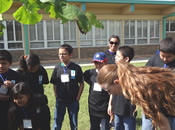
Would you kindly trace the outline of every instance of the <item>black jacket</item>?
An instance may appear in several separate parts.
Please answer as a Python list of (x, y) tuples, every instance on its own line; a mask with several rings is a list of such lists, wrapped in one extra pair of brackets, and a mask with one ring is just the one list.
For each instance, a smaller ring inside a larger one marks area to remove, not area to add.
[(16, 130), (21, 126), (23, 126), (23, 119), (30, 119), (32, 122), (32, 130), (39, 130), (37, 129), (44, 130), (50, 130), (50, 111), (48, 106), (47, 105), (48, 101), (46, 96), (44, 95), (37, 95), (29, 98), (28, 106), (26, 107), (19, 107), (17, 104), (13, 103), (11, 104), (8, 115), (9, 125), (9, 130)]

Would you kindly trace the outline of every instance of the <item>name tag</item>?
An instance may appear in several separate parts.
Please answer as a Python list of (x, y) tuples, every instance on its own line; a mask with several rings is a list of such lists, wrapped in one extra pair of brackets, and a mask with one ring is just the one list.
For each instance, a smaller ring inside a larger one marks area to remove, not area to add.
[(0, 90), (0, 94), (2, 94), (6, 95), (8, 91), (8, 87), (7, 89), (6, 85), (2, 84), (4, 85), (1, 85)]
[(102, 89), (98, 83), (94, 83), (93, 91), (100, 91), (98, 92), (102, 91)]
[(61, 74), (61, 81), (62, 83), (69, 82), (69, 74)]
[(32, 126), (32, 123), (30, 119), (23, 119), (23, 124), (24, 128), (28, 128), (29, 129), (30, 128), (31, 130)]
[(75, 79), (75, 70), (71, 70), (71, 79)]
[(43, 76), (44, 75), (39, 75), (39, 84), (42, 84)]

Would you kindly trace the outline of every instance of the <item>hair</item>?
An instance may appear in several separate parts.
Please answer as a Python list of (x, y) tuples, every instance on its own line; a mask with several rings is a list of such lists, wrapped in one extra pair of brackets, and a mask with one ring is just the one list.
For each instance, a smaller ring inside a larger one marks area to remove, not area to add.
[(116, 38), (117, 39), (119, 44), (120, 44), (120, 40), (119, 36), (115, 35), (113, 35), (109, 38), (109, 42), (112, 38)]
[(29, 84), (28, 84), (24, 82), (20, 82), (18, 83), (11, 89), (11, 93), (10, 93), (12, 98), (17, 99), (20, 94), (28, 95), (32, 95), (32, 94)]
[(73, 52), (73, 50), (72, 46), (71, 46), (68, 44), (64, 44), (60, 46), (59, 49), (64, 49), (69, 53), (67, 54), (72, 54)]
[(151, 118), (154, 126), (156, 127), (160, 125), (161, 125), (161, 114), (162, 112), (165, 116), (170, 115), (171, 115), (175, 116), (175, 79), (175, 75), (170, 69), (166, 69), (155, 67), (135, 67), (132, 65), (128, 63), (124, 62), (119, 62), (117, 68), (117, 66), (112, 64), (108, 65), (106, 65), (100, 69), (97, 79), (99, 84), (104, 84), (113, 85), (115, 79), (119, 79), (119, 83), (122, 89), (122, 91), (125, 97), (131, 100), (132, 103), (136, 105), (136, 111), (138, 107), (138, 105), (140, 105), (144, 113), (147, 117)]
[(22, 55), (19, 60), (19, 64), (21, 69), (25, 72), (27, 71), (27, 66), (32, 66), (33, 67), (37, 65), (40, 65), (40, 60), (38, 56), (39, 55), (33, 54), (31, 54), (27, 56), (27, 59), (26, 56)]
[[(28, 84), (23, 82), (20, 82), (16, 84), (11, 90), (10, 96), (11, 100), (16, 99), (17, 99), (20, 94), (29, 95), (30, 97), (29, 96), (30, 100), (32, 96), (32, 93)], [(9, 130), (18, 130), (18, 126), (17, 126), (16, 113), (15, 113), (18, 106), (17, 104), (13, 103), (13, 100), (11, 105), (10, 103), (10, 106), (8, 114), (8, 124)], [(21, 115), (17, 115), (18, 116), (19, 116)], [(29, 101), (28, 102), (29, 104)]]
[[(20, 94), (23, 94), (29, 96), (27, 109), (30, 111), (28, 111), (31, 117), (30, 117), (32, 121), (32, 125), (33, 129), (37, 129), (43, 124), (39, 124), (38, 121), (39, 119), (37, 114), (36, 113), (36, 108), (38, 108), (38, 106), (42, 109), (44, 107), (44, 103), (46, 105), (48, 102), (47, 97), (44, 95), (33, 95), (33, 93), (31, 91), (29, 84), (28, 84), (24, 82), (18, 82), (11, 90), (10, 97), (13, 99), (17, 99)], [(18, 130), (18, 126), (16, 125), (20, 125), (16, 122), (19, 120), (16, 120), (16, 116), (20, 117), (24, 115), (20, 115), (19, 109), (22, 109), (16, 103), (12, 102), (12, 104), (10, 106), (8, 114), (8, 121), (9, 129), (12, 130)], [(14, 112), (19, 112), (18, 115)], [(49, 110), (48, 106), (47, 109)]]
[(173, 38), (169, 37), (168, 37), (164, 39), (160, 42), (159, 49), (159, 51), (162, 51), (164, 53), (171, 53), (175, 55), (175, 40)]
[(10, 63), (12, 63), (12, 56), (9, 51), (5, 50), (0, 50), (0, 60), (5, 60), (9, 62)]
[(121, 53), (124, 58), (129, 57), (129, 62), (133, 59), (134, 55), (134, 49), (132, 47), (128, 46), (122, 46), (117, 49), (117, 50), (121, 52)]

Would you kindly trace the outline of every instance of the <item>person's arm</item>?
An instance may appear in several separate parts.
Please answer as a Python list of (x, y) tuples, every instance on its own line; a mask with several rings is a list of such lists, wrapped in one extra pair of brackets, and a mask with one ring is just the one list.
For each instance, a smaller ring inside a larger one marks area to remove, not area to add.
[(84, 82), (81, 82), (80, 85), (79, 91), (76, 99), (78, 100), (76, 101), (79, 101), (84, 88)]
[(165, 117), (165, 115), (161, 113), (161, 117), (159, 118), (161, 118), (161, 122), (159, 126), (157, 126), (161, 129), (159, 130), (171, 130), (171, 128), (167, 117)]
[(83, 75), (84, 76), (84, 80), (89, 86), (90, 84), (90, 70), (86, 70)]
[(111, 94), (109, 99), (108, 108), (108, 113), (111, 117), (113, 115), (112, 108), (112, 94)]

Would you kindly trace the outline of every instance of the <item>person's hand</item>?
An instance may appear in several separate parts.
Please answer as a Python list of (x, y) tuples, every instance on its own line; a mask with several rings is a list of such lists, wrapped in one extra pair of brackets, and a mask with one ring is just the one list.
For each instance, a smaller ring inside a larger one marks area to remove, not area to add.
[(77, 97), (76, 100), (79, 101), (80, 99), (80, 97)]
[(4, 82), (4, 86), (5, 84), (7, 88), (12, 88), (15, 84), (10, 81), (11, 80), (7, 80), (5, 81)]

